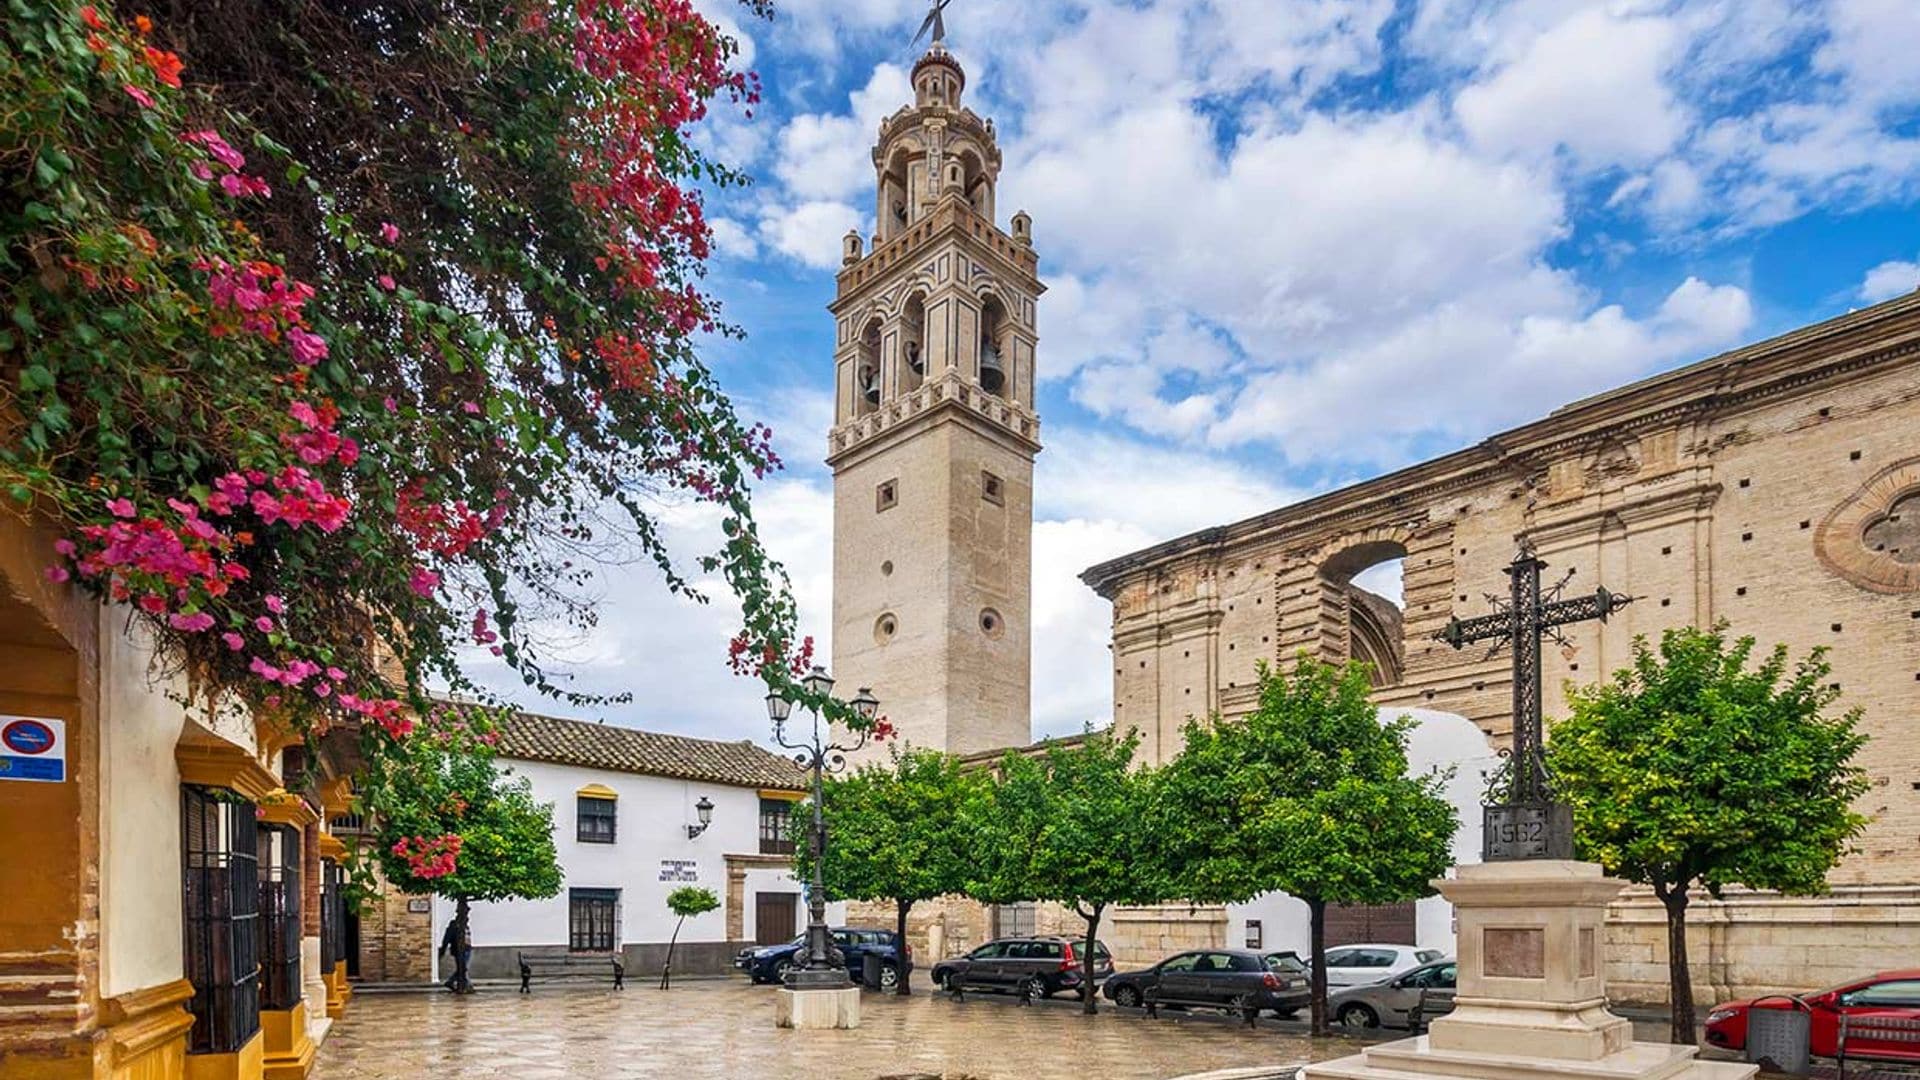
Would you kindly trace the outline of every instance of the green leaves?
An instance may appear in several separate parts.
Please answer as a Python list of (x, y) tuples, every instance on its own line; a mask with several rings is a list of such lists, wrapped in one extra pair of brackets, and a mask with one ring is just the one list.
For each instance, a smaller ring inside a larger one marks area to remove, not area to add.
[(668, 896), (666, 902), (670, 912), (683, 918), (697, 916), (718, 909), (721, 901), (712, 890), (704, 887), (689, 885), (674, 889)]

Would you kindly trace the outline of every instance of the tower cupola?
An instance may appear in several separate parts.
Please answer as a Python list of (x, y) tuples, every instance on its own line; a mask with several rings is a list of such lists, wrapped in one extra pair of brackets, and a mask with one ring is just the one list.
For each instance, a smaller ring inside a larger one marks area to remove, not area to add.
[(912, 73), (916, 94), (916, 107), (923, 109), (940, 107), (951, 109), (959, 109), (965, 84), (965, 74), (959, 63), (941, 42), (935, 42), (927, 53), (916, 63)]

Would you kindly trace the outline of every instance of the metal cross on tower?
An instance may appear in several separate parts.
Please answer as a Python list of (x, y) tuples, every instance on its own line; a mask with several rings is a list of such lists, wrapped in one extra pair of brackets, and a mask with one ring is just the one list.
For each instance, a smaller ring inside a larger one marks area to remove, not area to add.
[(1489, 595), (1496, 612), (1468, 619), (1453, 618), (1434, 638), (1458, 649), (1475, 642), (1493, 640), (1512, 649), (1513, 741), (1504, 790), (1484, 808), (1483, 860), (1572, 859), (1571, 810), (1554, 801), (1544, 759), (1541, 693), (1541, 642), (1544, 635), (1566, 644), (1557, 627), (1588, 620), (1605, 621), (1610, 614), (1634, 599), (1601, 586), (1591, 593), (1564, 599), (1560, 597), (1573, 572), (1543, 593), (1540, 571), (1548, 565), (1535, 555), (1526, 540), (1506, 572), (1510, 578), (1510, 595), (1506, 600)]
[(945, 34), (943, 12), (953, 0), (932, 0), (931, 9), (921, 25), (909, 47), (911, 50), (931, 30), (932, 34), (931, 43), (936, 46), (943, 45)]

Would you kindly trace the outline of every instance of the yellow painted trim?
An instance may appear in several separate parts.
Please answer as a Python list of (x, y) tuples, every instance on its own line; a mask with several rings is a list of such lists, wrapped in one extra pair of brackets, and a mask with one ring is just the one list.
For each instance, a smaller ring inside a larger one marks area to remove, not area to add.
[(595, 783), (586, 785), (577, 790), (576, 795), (596, 798), (611, 799), (617, 799), (619, 794), (612, 789), (600, 784)]
[(258, 802), (259, 820), (267, 824), (286, 825), (302, 828), (318, 822), (320, 816), (303, 798), (281, 789), (276, 789)]
[(806, 797), (807, 792), (782, 789), (758, 789), (758, 795), (762, 798), (796, 802), (801, 801)]
[(187, 979), (181, 979), (103, 999), (102, 1018), (115, 1076), (179, 1077), (184, 1069), (186, 1038), (194, 1020), (185, 1007), (194, 991)]
[(305, 1005), (302, 1001), (289, 1010), (262, 1010), (261, 1027), (264, 1039), (263, 1072), (265, 1080), (303, 1080), (312, 1067), (315, 1054), (315, 1047), (307, 1030)]
[(302, 744), (304, 736), (284, 713), (261, 710), (254, 713), (254, 728), (256, 745), (260, 754), (270, 756), (287, 747)]
[(182, 783), (232, 790), (250, 801), (258, 802), (280, 788), (279, 780), (248, 751), (223, 739), (213, 738), (206, 741), (180, 742), (174, 750)]
[(337, 861), (344, 859), (348, 852), (347, 845), (329, 832), (319, 832), (316, 842), (316, 849), (321, 857), (333, 859)]
[(186, 1056), (185, 1080), (261, 1080), (264, 1067), (264, 1039), (261, 1033), (257, 1034), (237, 1052), (222, 1054), (190, 1054)]
[(353, 795), (351, 778), (342, 776), (320, 783), (318, 790), (322, 811), (329, 817), (345, 814), (349, 812)]
[(347, 977), (345, 960), (337, 962), (333, 970), (323, 974), (323, 982), (327, 989), (326, 1012), (328, 1017), (337, 1019), (344, 1011), (353, 994)]

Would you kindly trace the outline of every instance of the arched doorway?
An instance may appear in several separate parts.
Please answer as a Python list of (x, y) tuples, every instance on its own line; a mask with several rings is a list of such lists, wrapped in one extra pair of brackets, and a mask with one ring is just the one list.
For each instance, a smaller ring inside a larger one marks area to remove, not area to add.
[(1399, 540), (1378, 539), (1360, 542), (1340, 550), (1320, 564), (1319, 577), (1341, 619), (1343, 632), (1330, 645), (1336, 659), (1358, 659), (1368, 664), (1375, 689), (1396, 686), (1403, 678), (1405, 659), (1402, 575), (1407, 549)]

